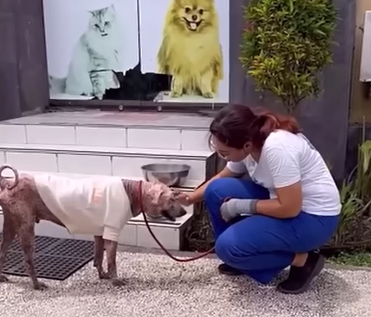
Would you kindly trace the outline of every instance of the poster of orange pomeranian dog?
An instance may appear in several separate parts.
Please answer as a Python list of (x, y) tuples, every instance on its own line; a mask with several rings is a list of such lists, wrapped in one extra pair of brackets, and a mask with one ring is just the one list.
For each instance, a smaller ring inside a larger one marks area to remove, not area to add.
[[(229, 41), (228, 37), (229, 29), (229, 0), (158, 0), (150, 2), (157, 5), (166, 1), (166, 8), (161, 21), (161, 28), (160, 42), (157, 48), (155, 59), (156, 67), (155, 72), (172, 75), (170, 96), (172, 100), (192, 96), (197, 97), (185, 100), (198, 102), (204, 101), (209, 102), (213, 101), (228, 102), (229, 77), (225, 79), (226, 67), (229, 62)], [(161, 15), (154, 13), (160, 10), (153, 7), (152, 19), (157, 21)], [(155, 32), (157, 28), (154, 20), (151, 24), (152, 37), (156, 37)], [(143, 33), (144, 20), (142, 16), (140, 32)], [(142, 56), (148, 46), (146, 43), (142, 49)], [(150, 1), (140, 0), (148, 6)], [(224, 35), (219, 34), (221, 28)]]

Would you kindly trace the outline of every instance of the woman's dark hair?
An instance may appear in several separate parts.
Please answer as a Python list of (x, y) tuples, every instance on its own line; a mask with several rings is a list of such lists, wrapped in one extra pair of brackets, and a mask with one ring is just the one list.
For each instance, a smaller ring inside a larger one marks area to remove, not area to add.
[(211, 140), (211, 136), (215, 136), (218, 140), (227, 146), (239, 149), (243, 148), (246, 143), (250, 141), (256, 148), (261, 149), (266, 139), (270, 133), (277, 129), (281, 129), (286, 130), (292, 133), (297, 134), (300, 130), (298, 123), (294, 117), (277, 114), (261, 108), (252, 109), (246, 106), (238, 104), (232, 104), (226, 106), (219, 111), (210, 126), (209, 131), (211, 134), (209, 141), (210, 144)]

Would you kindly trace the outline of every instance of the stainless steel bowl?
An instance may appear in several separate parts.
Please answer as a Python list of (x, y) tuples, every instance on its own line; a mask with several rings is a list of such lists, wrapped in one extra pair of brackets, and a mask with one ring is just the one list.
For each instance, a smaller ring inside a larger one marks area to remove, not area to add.
[(158, 164), (154, 163), (156, 164), (151, 164), (145, 165), (141, 167), (143, 172), (144, 178), (148, 181), (156, 181), (161, 182), (168, 186), (182, 186), (185, 182), (189, 173), (191, 167), (187, 165), (183, 164)]

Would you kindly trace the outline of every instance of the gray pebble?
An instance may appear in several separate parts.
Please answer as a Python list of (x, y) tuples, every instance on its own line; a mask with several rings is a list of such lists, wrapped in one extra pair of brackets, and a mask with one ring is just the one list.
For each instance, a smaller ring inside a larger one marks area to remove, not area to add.
[(140, 253), (120, 252), (117, 261), (119, 273), (127, 279), (127, 285), (120, 289), (115, 288), (107, 281), (99, 281), (91, 263), (64, 282), (45, 280), (49, 288), (44, 291), (33, 291), (29, 279), (9, 276), (11, 283), (0, 284), (0, 317), (116, 317), (158, 317), (162, 316), (199, 317), (352, 317), (363, 317), (370, 316), (371, 294), (371, 271), (348, 271), (326, 270), (315, 280), (307, 293), (299, 295), (286, 295), (276, 292), (274, 284), (266, 286), (259, 285), (245, 277), (229, 277), (219, 275), (216, 268), (220, 261), (214, 259), (201, 259), (194, 262), (184, 264), (175, 262), (165, 255)]

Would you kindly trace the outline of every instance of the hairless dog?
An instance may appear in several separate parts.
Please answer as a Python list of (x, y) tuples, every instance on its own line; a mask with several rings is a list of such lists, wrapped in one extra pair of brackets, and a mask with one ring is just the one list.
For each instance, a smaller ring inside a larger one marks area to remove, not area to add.
[[(175, 199), (175, 193), (168, 187), (161, 183), (119, 179), (119, 191), (111, 191), (115, 195), (103, 196), (108, 190), (109, 180), (113, 177), (89, 178), (89, 183), (94, 182), (101, 184), (108, 184), (98, 195), (95, 188), (87, 193), (86, 181), (74, 180), (65, 177), (44, 175), (44, 180), (52, 180), (50, 183), (58, 187), (48, 188), (49, 183), (44, 182), (44, 187), (52, 192), (63, 193), (67, 207), (77, 205), (81, 200), (85, 204), (92, 204), (86, 207), (85, 213), (77, 209), (68, 222), (66, 216), (60, 217), (51, 207), (53, 203), (63, 207), (63, 204), (57, 204), (57, 198), (51, 200), (43, 192), (37, 180), (37, 176), (26, 174), (19, 174), (17, 170), (8, 165), (2, 165), (0, 169), (0, 204), (3, 210), (4, 222), (0, 252), (0, 282), (9, 281), (2, 273), (7, 251), (17, 235), (24, 254), (25, 264), (34, 289), (39, 290), (48, 287), (43, 283), (38, 281), (34, 264), (34, 230), (35, 224), (42, 220), (50, 221), (66, 228), (74, 233), (86, 233), (94, 235), (95, 244), (94, 265), (100, 279), (111, 279), (114, 286), (123, 286), (125, 281), (117, 276), (116, 257), (118, 241), (117, 233), (111, 237), (103, 227), (109, 223), (108, 216), (103, 214), (98, 225), (99, 230), (86, 229), (81, 231), (85, 221), (89, 221), (90, 214), (86, 214), (86, 209), (90, 213), (97, 198), (107, 197), (103, 206), (115, 205), (110, 202), (118, 196), (127, 197), (129, 206), (118, 206), (121, 211), (117, 212), (117, 206), (110, 214), (120, 220), (120, 213), (124, 214), (124, 210), (130, 210), (130, 216), (122, 219), (116, 224), (117, 232), (122, 230), (127, 220), (138, 215), (142, 211), (151, 216), (156, 217), (161, 215), (172, 221), (187, 213)], [(83, 191), (69, 190), (60, 191), (59, 182), (65, 182), (69, 188), (75, 184), (77, 189), (83, 188)], [(6, 169), (10, 169), (14, 174), (14, 179), (5, 178), (1, 173)], [(104, 249), (106, 251), (107, 265), (107, 272), (103, 268)], [(106, 210), (98, 210), (97, 213), (104, 213)], [(103, 205), (97, 205), (98, 209)], [(142, 197), (142, 201), (138, 200)], [(68, 200), (72, 200), (72, 204)]]

